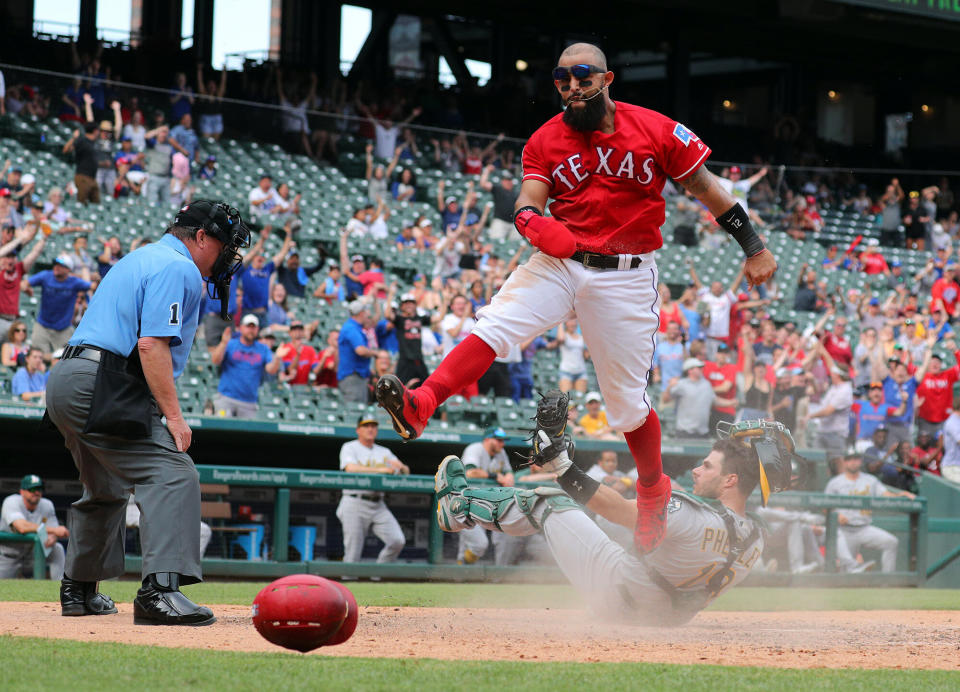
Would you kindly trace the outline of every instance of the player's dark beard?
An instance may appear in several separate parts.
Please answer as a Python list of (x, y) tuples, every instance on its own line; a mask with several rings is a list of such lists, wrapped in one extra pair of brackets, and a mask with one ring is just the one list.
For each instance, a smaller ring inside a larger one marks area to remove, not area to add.
[(606, 113), (606, 100), (601, 94), (591, 99), (583, 101), (585, 107), (573, 107), (571, 101), (563, 114), (563, 121), (573, 129), (583, 132), (594, 131), (598, 129)]

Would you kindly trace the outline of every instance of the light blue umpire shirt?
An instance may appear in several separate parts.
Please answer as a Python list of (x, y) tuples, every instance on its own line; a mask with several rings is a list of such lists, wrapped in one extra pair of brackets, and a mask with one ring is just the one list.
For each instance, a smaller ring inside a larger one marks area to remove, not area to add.
[(165, 234), (159, 241), (145, 245), (124, 256), (102, 280), (69, 344), (95, 346), (127, 358), (134, 350), (139, 337), (169, 337), (174, 379), (183, 372), (197, 329), (204, 285), (202, 277), (183, 242), (170, 234)]

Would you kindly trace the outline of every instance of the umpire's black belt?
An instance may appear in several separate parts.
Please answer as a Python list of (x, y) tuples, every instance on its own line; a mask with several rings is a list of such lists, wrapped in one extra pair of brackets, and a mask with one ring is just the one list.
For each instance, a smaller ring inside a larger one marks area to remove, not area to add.
[(99, 363), (103, 362), (116, 368), (126, 369), (127, 359), (112, 352), (98, 347), (86, 345), (77, 345), (73, 346), (67, 346), (64, 350), (61, 360), (76, 358), (80, 358)]
[[(592, 269), (633, 269), (639, 267), (643, 261), (643, 257), (638, 255), (605, 255), (596, 253), (577, 251), (569, 258), (582, 264), (586, 267)], [(630, 257), (628, 262), (622, 262), (626, 257)]]

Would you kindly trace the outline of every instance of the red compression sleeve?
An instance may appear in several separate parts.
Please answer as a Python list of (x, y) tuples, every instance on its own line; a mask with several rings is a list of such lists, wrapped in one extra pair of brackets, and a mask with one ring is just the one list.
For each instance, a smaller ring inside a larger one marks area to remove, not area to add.
[(520, 233), (525, 237), (536, 247), (548, 255), (559, 258), (568, 258), (577, 250), (576, 241), (572, 233), (563, 224), (551, 217), (543, 217), (528, 208), (518, 213), (515, 219), (515, 225)]
[(658, 482), (662, 474), (661, 443), (661, 426), (658, 416), (652, 408), (644, 424), (632, 431), (625, 433), (625, 438), (635, 462), (638, 472), (638, 483), (642, 486), (652, 486)]
[(415, 392), (418, 398), (428, 392), (429, 400), (425, 401), (424, 420), (428, 419), (435, 409), (450, 396), (478, 380), (489, 368), (497, 355), (492, 348), (477, 336), (470, 334), (447, 355), (436, 369)]

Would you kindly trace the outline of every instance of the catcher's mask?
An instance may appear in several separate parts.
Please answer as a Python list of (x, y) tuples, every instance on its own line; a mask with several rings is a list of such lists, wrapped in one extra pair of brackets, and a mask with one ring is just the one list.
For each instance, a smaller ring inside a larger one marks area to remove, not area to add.
[(223, 243), (223, 249), (214, 264), (209, 277), (206, 277), (208, 297), (221, 300), (221, 319), (228, 320), (229, 288), (232, 276), (242, 267), (242, 258), (238, 251), (250, 246), (250, 231), (241, 218), (238, 210), (223, 203), (200, 199), (189, 203), (181, 208), (174, 221), (175, 225), (186, 228), (202, 228), (209, 234)]
[(803, 459), (794, 453), (795, 445), (790, 430), (778, 422), (759, 420), (748, 420), (733, 424), (720, 421), (717, 425), (718, 437), (738, 440), (756, 451), (759, 461), (759, 484), (763, 506), (767, 505), (770, 494), (790, 489), (794, 462)]

